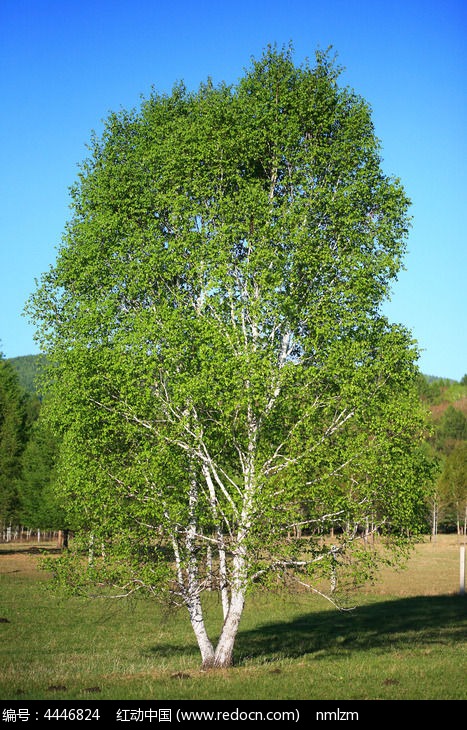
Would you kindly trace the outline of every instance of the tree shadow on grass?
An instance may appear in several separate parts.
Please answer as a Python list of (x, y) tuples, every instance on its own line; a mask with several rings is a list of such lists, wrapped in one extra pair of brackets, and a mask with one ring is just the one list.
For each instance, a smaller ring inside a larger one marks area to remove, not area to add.
[[(42, 546), (36, 546), (24, 547), (22, 543), (20, 546), (7, 546), (3, 545), (0, 548), (0, 555), (37, 555), (58, 554), (63, 553), (63, 549), (58, 547)], [(6, 545), (11, 545), (7, 543)]]
[[(406, 649), (410, 646), (444, 645), (451, 646), (467, 640), (467, 596), (449, 596), (415, 597), (378, 602), (358, 607), (350, 611), (328, 610), (306, 613), (290, 621), (264, 623), (251, 630), (239, 630), (235, 650), (235, 662), (237, 666), (253, 661), (257, 663), (266, 664), (289, 658), (294, 659), (311, 654), (316, 660), (371, 650), (385, 652), (389, 650)], [(150, 648), (149, 654), (159, 659), (181, 657), (190, 658), (199, 657), (199, 651), (193, 635), (189, 640), (157, 645)]]
[(241, 664), (251, 659), (264, 663), (311, 654), (317, 659), (375, 649), (385, 653), (388, 649), (406, 648), (412, 643), (419, 646), (433, 644), (453, 645), (467, 638), (467, 596), (435, 596), (431, 597), (414, 597), (368, 604), (346, 612), (330, 610), (314, 612), (302, 615), (289, 622), (279, 622), (263, 624), (254, 629), (239, 633), (236, 648), (236, 663)]

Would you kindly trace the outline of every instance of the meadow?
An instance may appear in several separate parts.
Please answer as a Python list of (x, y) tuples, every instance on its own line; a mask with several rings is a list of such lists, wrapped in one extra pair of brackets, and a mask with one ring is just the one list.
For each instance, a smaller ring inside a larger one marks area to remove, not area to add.
[[(456, 535), (439, 535), (435, 543), (426, 538), (415, 550), (403, 571), (383, 570), (377, 583), (360, 589), (355, 596), (354, 610), (341, 612), (319, 595), (257, 592), (249, 597), (236, 644), (235, 665), (231, 670), (202, 672), (199, 654), (185, 611), (159, 606), (152, 600), (61, 599), (50, 593), (48, 575), (39, 569), (40, 549), (29, 543), (0, 543), (0, 699), (17, 700), (59, 699), (262, 700), (463, 700), (467, 699), (467, 596), (459, 593), (459, 541)], [(217, 596), (207, 596), (207, 610), (211, 627), (215, 629), (218, 613)], [(40, 547), (53, 551), (53, 544)]]

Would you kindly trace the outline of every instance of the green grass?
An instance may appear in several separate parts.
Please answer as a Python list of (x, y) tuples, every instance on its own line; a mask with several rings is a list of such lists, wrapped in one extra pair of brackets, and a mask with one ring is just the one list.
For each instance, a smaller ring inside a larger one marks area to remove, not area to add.
[[(130, 602), (75, 599), (60, 601), (45, 590), (46, 576), (36, 570), (37, 556), (0, 545), (0, 620), (0, 699), (124, 699), (128, 700), (229, 699), (339, 699), (467, 699), (466, 681), (467, 617), (467, 597), (456, 595), (458, 575), (458, 549), (452, 540), (435, 545), (422, 545), (406, 571), (398, 575), (388, 572), (377, 587), (360, 592), (357, 609), (341, 613), (319, 596), (300, 594), (292, 596), (260, 593), (249, 598), (236, 645), (236, 664), (232, 670), (205, 672), (199, 670), (199, 653), (185, 612), (165, 609), (150, 601), (141, 600)], [(215, 631), (218, 614), (217, 597), (211, 596), (207, 602), (208, 622)], [(446, 574), (451, 577), (452, 593), (438, 592), (445, 589)]]

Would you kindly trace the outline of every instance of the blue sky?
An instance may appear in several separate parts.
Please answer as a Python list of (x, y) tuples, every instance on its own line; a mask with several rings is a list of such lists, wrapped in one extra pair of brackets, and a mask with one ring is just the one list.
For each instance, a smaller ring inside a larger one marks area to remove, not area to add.
[(137, 106), (153, 85), (159, 92), (170, 91), (174, 82), (182, 80), (192, 89), (209, 76), (216, 82), (236, 83), (253, 56), (258, 57), (269, 43), (293, 44), (297, 64), (332, 44), (345, 70), (340, 83), (351, 86), (371, 104), (377, 136), (381, 139), (384, 172), (400, 177), (411, 200), (413, 221), (405, 267), (384, 310), (391, 320), (408, 326), (423, 352), (419, 362), (422, 372), (459, 380), (467, 371), (466, 332), (466, 294), (467, 268), (465, 224), (467, 209), (467, 3), (463, 0), (255, 0), (217, 1), (99, 0), (0, 0), (0, 170), (0, 350), (8, 357), (37, 353), (33, 327), (22, 314), (26, 299), (35, 287), (35, 281), (54, 261), (66, 220), (70, 216), (68, 187), (75, 181), (92, 130), (100, 131), (108, 112)]

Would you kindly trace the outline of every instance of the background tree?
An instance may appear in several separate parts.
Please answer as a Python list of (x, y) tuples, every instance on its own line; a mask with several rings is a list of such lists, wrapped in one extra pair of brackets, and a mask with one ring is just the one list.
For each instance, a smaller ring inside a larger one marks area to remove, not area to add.
[(429, 495), (429, 511), (431, 515), (432, 534), (435, 538), (437, 531), (452, 530), (454, 523), (458, 522), (448, 486), (442, 475), (445, 469), (447, 457), (456, 449), (466, 443), (467, 431), (467, 420), (464, 412), (467, 393), (465, 385), (455, 381), (431, 376), (419, 375), (418, 389), (421, 399), (429, 408), (431, 412), (431, 427), (425, 443), (426, 456), (433, 462), (432, 477), (433, 487)]
[(439, 483), (438, 487), (444, 501), (445, 507), (445, 521), (455, 523), (458, 535), (463, 530), (465, 535), (465, 531), (467, 516), (467, 440), (459, 443), (454, 447), (445, 460), (443, 470), (439, 479)]
[(19, 490), (21, 505), (21, 522), (30, 527), (58, 530), (62, 530), (67, 528), (65, 515), (54, 492), (55, 467), (58, 451), (57, 441), (42, 419), (38, 418), (33, 425), (22, 456), (22, 466)]
[(444, 412), (437, 429), (437, 435), (439, 448), (447, 453), (455, 446), (457, 441), (467, 440), (467, 418), (464, 413), (453, 406), (449, 405)]
[[(206, 83), (192, 94), (179, 84), (170, 95), (153, 94), (137, 111), (109, 115), (102, 138), (95, 138), (72, 193), (73, 210), (55, 266), (47, 272), (29, 304), (48, 363), (45, 386), (51, 396), (46, 415), (61, 441), (57, 482), (71, 518), (83, 537), (67, 557), (74, 589), (85, 589), (89, 581), (116, 587), (121, 596), (145, 589), (153, 596), (170, 596), (187, 608), (205, 667), (229, 665), (247, 593), (255, 583), (291, 581), (315, 589), (323, 576), (341, 585), (348, 569), (354, 581), (370, 576), (384, 550), (373, 551), (360, 539), (363, 531), (390, 535), (383, 545), (396, 553), (404, 538), (421, 527), (426, 465), (419, 449), (425, 420), (416, 388), (416, 350), (406, 330), (389, 324), (379, 310), (401, 265), (408, 226), (408, 201), (399, 182), (383, 175), (369, 107), (354, 91), (338, 86), (339, 70), (327, 54), (317, 53), (316, 66), (295, 66), (291, 52), (269, 48), (234, 87)], [(222, 608), (218, 642), (213, 644), (204, 621), (202, 592), (216, 584)], [(83, 566), (80, 549), (99, 544), (99, 556)]]
[(27, 438), (28, 424), (27, 414), (33, 417), (33, 408), (27, 409), (27, 398), (19, 385), (16, 372), (0, 352), (0, 518), (5, 522), (17, 521), (20, 513), (20, 500), (18, 488), (21, 471), (21, 455)]

